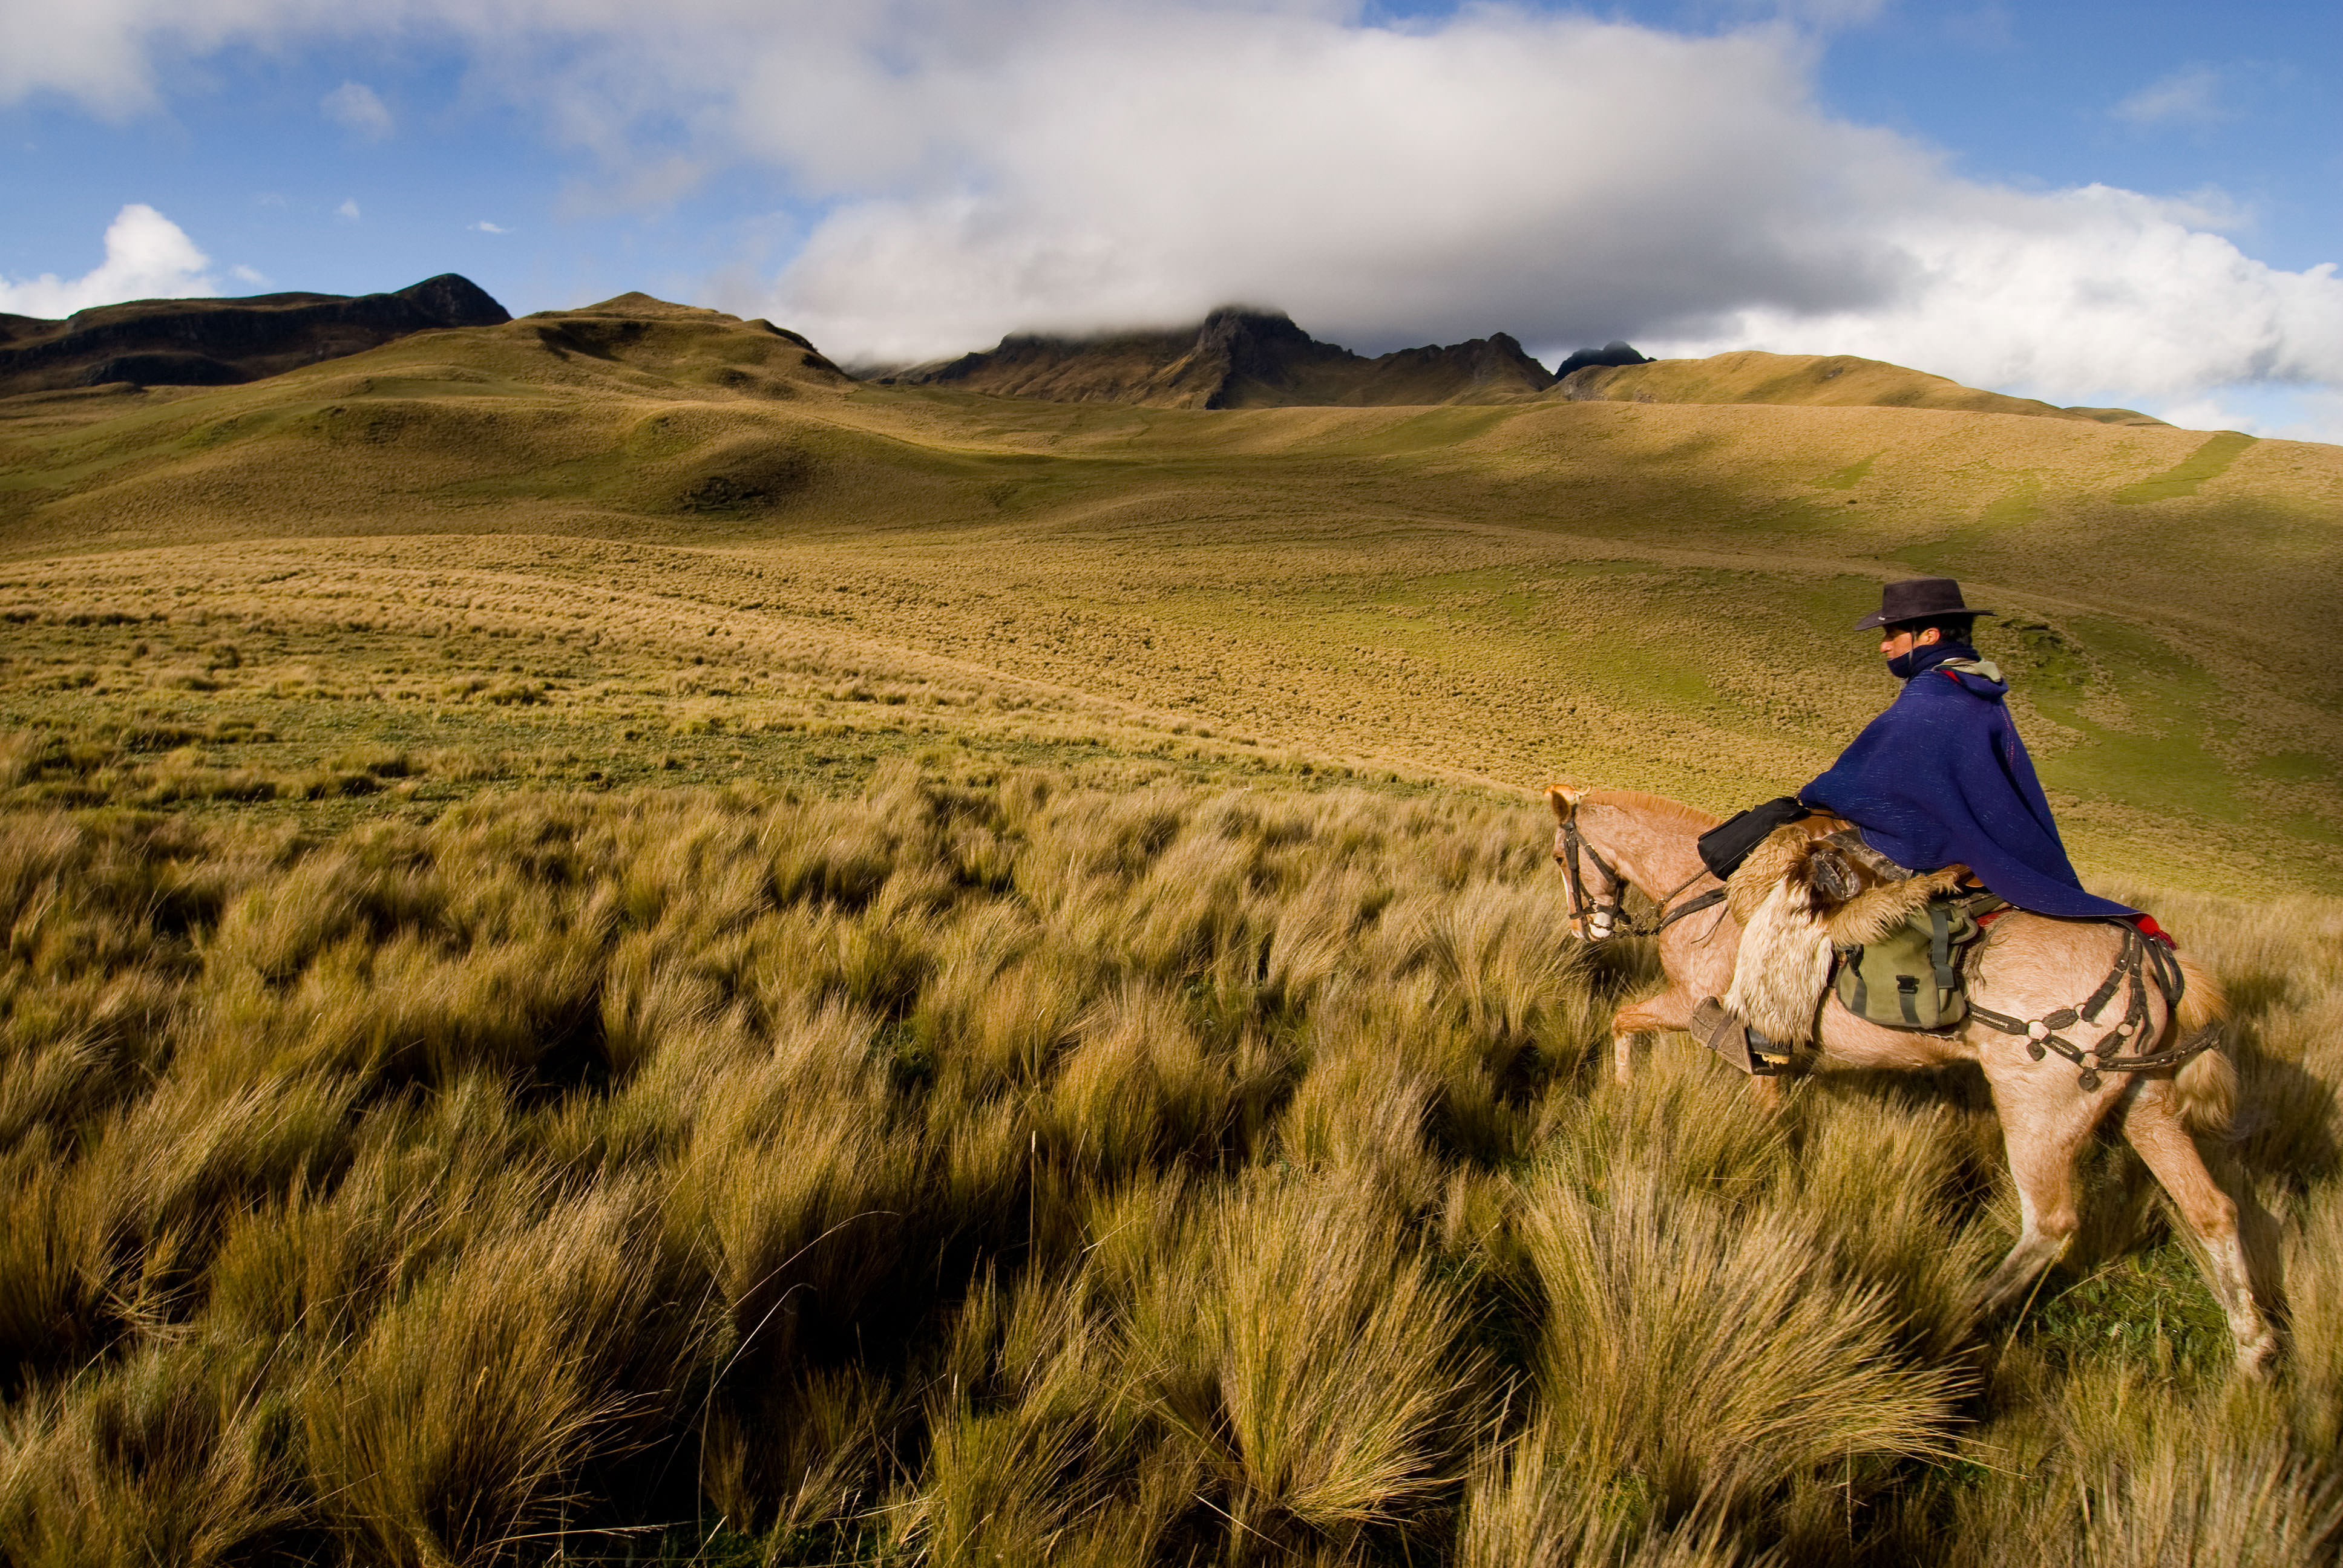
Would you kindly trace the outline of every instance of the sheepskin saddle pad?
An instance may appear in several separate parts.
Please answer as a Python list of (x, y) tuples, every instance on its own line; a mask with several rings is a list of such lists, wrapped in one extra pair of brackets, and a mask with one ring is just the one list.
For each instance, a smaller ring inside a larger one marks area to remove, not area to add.
[(1835, 949), (1870, 945), (1898, 927), (1932, 898), (1953, 891), (1968, 874), (1964, 865), (1913, 876), (1864, 845), (1853, 830), (1816, 839), (1795, 823), (1778, 829), (1755, 848), (1728, 880), (1728, 907), (1743, 927), (1731, 987), (1723, 1000), (1733, 1013), (1778, 1045), (1810, 1044), (1818, 1011), (1832, 979)]

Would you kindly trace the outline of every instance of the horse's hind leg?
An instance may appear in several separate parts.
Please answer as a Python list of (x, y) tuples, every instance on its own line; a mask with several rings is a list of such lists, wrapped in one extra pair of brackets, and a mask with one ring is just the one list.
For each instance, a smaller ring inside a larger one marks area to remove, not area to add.
[(1976, 1293), (1973, 1305), (1978, 1318), (1992, 1318), (2004, 1311), (2065, 1252), (2078, 1225), (2071, 1167), (2074, 1149), (2070, 1145), (2041, 1159), (2038, 1167), (2031, 1161), (2020, 1161), (2014, 1148), (2010, 1164), (2021, 1204), (2021, 1231), (2012, 1248)]
[(2065, 1252), (2078, 1227), (2074, 1173), (2077, 1151), (2105, 1111), (2106, 1100), (2082, 1096), (2068, 1079), (2061, 1093), (2043, 1075), (2026, 1075), (2012, 1082), (1993, 1081), (1994, 1096), (2003, 1127), (2007, 1159), (2021, 1206), (2021, 1231), (2008, 1253), (1976, 1292), (1972, 1305), (1978, 1318), (1992, 1318), (2007, 1309)]
[(2167, 1082), (2150, 1081), (2142, 1083), (2124, 1120), (2123, 1132), (2177, 1204), (2182, 1217), (2203, 1247), (2213, 1289), (2236, 1341), (2238, 1367), (2248, 1374), (2259, 1374), (2270, 1364), (2277, 1352), (2277, 1339), (2256, 1298), (2251, 1270), (2240, 1232), (2237, 1203), (2215, 1182), (2185, 1124), (2174, 1110)]

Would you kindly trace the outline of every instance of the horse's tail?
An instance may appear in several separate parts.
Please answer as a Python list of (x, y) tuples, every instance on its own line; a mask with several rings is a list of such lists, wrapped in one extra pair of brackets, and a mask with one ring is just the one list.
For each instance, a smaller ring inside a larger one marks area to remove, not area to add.
[[(2238, 1091), (2237, 1072), (2227, 1051), (2217, 1044), (2183, 1063), (2173, 1082), (2178, 1111), (2191, 1131), (2226, 1138), (2231, 1131)], [(2228, 1000), (2215, 978), (2185, 956), (2177, 960), (2185, 983), (2185, 991), (2167, 1028), (2166, 1040), (2176, 1045), (2228, 1017)]]

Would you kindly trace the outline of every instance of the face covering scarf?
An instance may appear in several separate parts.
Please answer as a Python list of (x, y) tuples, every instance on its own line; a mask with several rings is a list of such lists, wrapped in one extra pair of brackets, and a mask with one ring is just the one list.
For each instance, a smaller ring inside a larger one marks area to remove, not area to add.
[(1886, 667), (1890, 674), (1900, 679), (1906, 679), (1953, 658), (1974, 659), (1977, 657), (1975, 649), (1965, 643), (1947, 638), (1936, 644), (1914, 646), (1907, 653), (1886, 659)]

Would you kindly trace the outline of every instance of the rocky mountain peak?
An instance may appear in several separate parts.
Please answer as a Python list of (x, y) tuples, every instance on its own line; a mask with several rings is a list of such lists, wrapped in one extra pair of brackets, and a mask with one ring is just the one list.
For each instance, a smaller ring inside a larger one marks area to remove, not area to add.
[(1614, 339), (1600, 348), (1580, 348), (1565, 358), (1554, 373), (1554, 378), (1559, 381), (1578, 370), (1592, 367), (1611, 367), (1652, 363), (1650, 359), (1623, 340)]
[(286, 293), (241, 297), (143, 300), (86, 308), (59, 321), (11, 317), (0, 322), (0, 396), (126, 382), (140, 385), (225, 385), (245, 382), (361, 351), (425, 329), (502, 325), (511, 317), (494, 298), (461, 275), (444, 274), (393, 292), (358, 297)]
[(1019, 334), (1005, 337), (994, 349), (877, 376), (882, 383), (950, 386), (995, 395), (1209, 409), (1285, 406), (1376, 406), (1506, 401), (1537, 394), (1552, 385), (1554, 378), (1505, 333), (1452, 346), (1427, 346), (1370, 357), (1312, 337), (1283, 311), (1231, 304), (1215, 308), (1193, 327), (1067, 337)]

